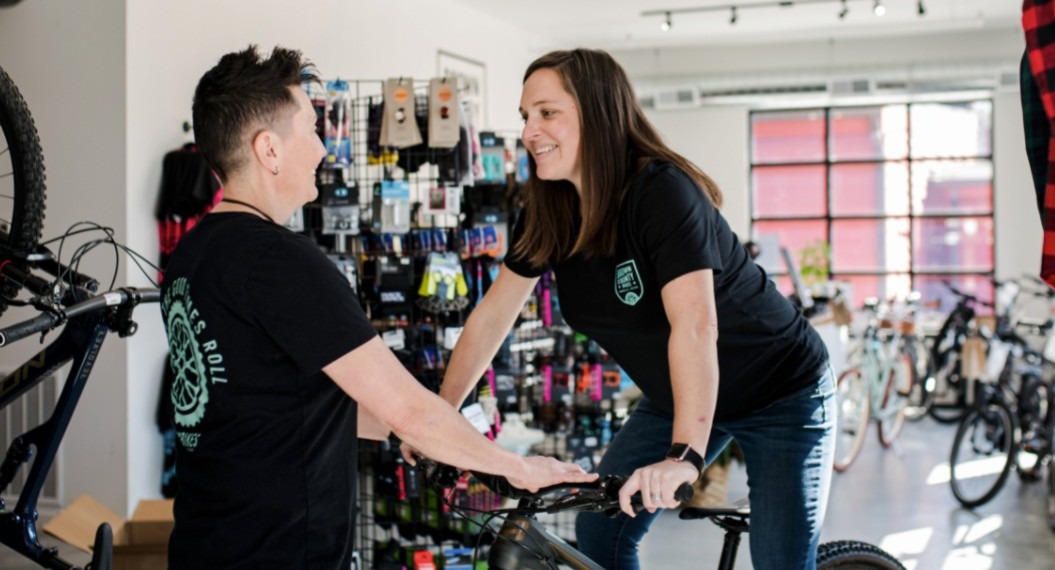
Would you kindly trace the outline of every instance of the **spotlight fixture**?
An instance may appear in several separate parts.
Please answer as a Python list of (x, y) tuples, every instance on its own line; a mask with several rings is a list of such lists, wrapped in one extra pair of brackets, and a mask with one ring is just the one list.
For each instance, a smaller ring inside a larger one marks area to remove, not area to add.
[(919, 16), (924, 16), (926, 13), (926, 8), (925, 8), (923, 0), (918, 0), (917, 5), (917, 12)]
[(882, 16), (886, 14), (886, 9), (884, 5), (881, 0), (875, 0), (874, 2), (873, 11), (876, 16)]
[(838, 14), (839, 20), (845, 19), (848, 13), (848, 9), (847, 0), (841, 0), (842, 6), (841, 10)]
[(665, 32), (669, 31), (672, 26), (671, 14), (669, 11), (665, 13), (665, 17), (664, 21), (660, 25), (660, 29)]
[(737, 12), (737, 8), (735, 5), (731, 7), (731, 14), (729, 23), (732, 25), (736, 24), (738, 17)]

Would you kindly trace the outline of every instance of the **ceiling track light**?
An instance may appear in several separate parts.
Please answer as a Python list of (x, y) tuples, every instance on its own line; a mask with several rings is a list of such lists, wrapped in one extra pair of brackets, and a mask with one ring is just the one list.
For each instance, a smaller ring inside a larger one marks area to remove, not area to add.
[[(850, 0), (764, 0), (750, 1), (746, 0), (741, 2), (705, 6), (687, 7), (681, 7), (670, 9), (647, 10), (640, 13), (642, 17), (654, 17), (659, 16), (663, 18), (659, 26), (665, 33), (672, 28), (672, 14), (677, 13), (690, 13), (724, 11), (728, 10), (730, 15), (728, 22), (732, 25), (737, 23), (740, 10), (749, 9), (774, 8), (790, 8), (796, 5), (831, 3), (840, 3), (840, 9), (837, 13), (839, 19), (844, 20), (848, 16), (849, 10), (848, 5)], [(873, 13), (877, 16), (884, 16), (886, 12), (885, 0), (873, 0)], [(926, 15), (925, 0), (916, 0), (917, 14), (921, 17)], [(907, 4), (912, 5), (910, 0)]]

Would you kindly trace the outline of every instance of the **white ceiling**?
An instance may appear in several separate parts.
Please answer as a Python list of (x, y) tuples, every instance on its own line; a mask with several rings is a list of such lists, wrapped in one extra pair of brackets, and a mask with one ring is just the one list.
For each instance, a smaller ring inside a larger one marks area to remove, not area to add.
[[(584, 46), (614, 50), (627, 50), (660, 47), (714, 44), (763, 43), (783, 40), (936, 33), (977, 28), (1006, 28), (1020, 26), (1021, 0), (923, 0), (926, 12), (922, 17), (917, 12), (917, 0), (883, 0), (887, 13), (880, 18), (873, 14), (873, 0), (846, 0), (849, 12), (843, 20), (838, 17), (841, 7), (840, 0), (803, 0), (791, 6), (778, 6), (776, 0), (533, 0), (454, 0), (478, 11), (533, 32), (562, 47)], [(666, 32), (660, 30), (663, 15), (642, 16), (642, 12), (672, 10), (672, 29)], [(719, 11), (680, 13), (676, 10), (723, 6)], [(736, 24), (730, 25), (730, 5), (738, 5)], [(769, 5), (752, 8), (748, 6), (760, 3)]]

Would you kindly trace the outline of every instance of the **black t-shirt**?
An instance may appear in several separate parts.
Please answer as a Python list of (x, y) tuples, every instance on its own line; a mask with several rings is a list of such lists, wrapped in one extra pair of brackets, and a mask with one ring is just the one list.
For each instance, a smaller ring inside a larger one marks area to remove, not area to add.
[(170, 346), (170, 362), (176, 377), (171, 391), (178, 439), (176, 462), (181, 487), (175, 501), (175, 528), (170, 542), (169, 561), (171, 570), (250, 568), (348, 569), (351, 563), (357, 464), (356, 404), (320, 369), (376, 336), (344, 277), (310, 240), (249, 213), (212, 213), (183, 238), (168, 264), (162, 292), (162, 310)]
[[(593, 338), (615, 359), (653, 402), (673, 413), (673, 401), (668, 354), (669, 327), (660, 292), (665, 284), (684, 274), (701, 269), (713, 270), (719, 334), (717, 344), (720, 376), (716, 418), (722, 420), (740, 417), (814, 382), (822, 372), (827, 361), (826, 347), (807, 321), (776, 289), (763, 270), (750, 260), (734, 232), (691, 177), (670, 164), (652, 161), (636, 176), (620, 210), (615, 255), (592, 259), (577, 255), (562, 262), (550, 263), (556, 277), (562, 313), (570, 327)], [(525, 277), (540, 276), (545, 270), (511, 254), (504, 260), (507, 268)], [(523, 235), (523, 215), (514, 228), (513, 244)]]

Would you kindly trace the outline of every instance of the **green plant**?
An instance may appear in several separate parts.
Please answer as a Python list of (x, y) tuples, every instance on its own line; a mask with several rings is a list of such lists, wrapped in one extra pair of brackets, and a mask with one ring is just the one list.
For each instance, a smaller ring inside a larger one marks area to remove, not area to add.
[(807, 287), (826, 282), (829, 276), (830, 246), (826, 241), (818, 239), (805, 245), (799, 252), (799, 265), (803, 282)]

